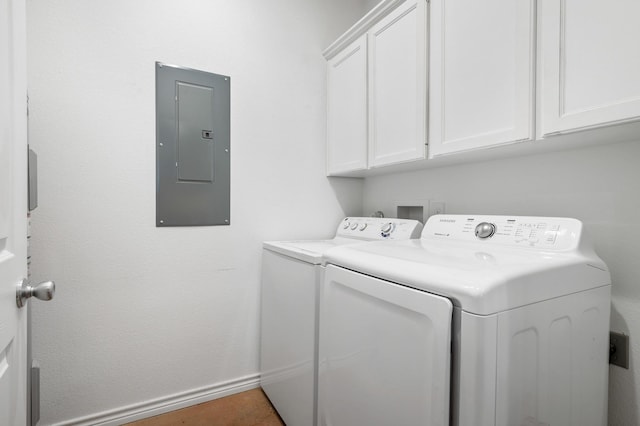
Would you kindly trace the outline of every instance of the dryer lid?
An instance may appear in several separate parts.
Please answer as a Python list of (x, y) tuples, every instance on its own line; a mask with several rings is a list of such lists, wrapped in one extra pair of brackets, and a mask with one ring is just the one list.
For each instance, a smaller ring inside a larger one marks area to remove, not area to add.
[[(448, 297), (465, 311), (481, 315), (487, 315), (552, 298), (610, 284), (610, 276), (606, 265), (598, 258), (585, 238), (581, 223), (574, 219), (516, 217), (514, 222), (507, 222), (505, 216), (485, 216), (481, 217), (441, 215), (432, 217), (425, 226), (421, 239), (395, 242), (375, 242), (332, 249), (325, 253), (326, 262), (411, 287)], [(523, 229), (532, 223), (545, 223), (546, 229), (558, 228), (554, 245), (523, 244)], [(463, 232), (472, 223), (474, 227), (485, 222), (497, 224), (501, 236), (494, 239), (477, 239), (473, 233)], [(507, 223), (513, 225), (507, 229), (503, 225)]]

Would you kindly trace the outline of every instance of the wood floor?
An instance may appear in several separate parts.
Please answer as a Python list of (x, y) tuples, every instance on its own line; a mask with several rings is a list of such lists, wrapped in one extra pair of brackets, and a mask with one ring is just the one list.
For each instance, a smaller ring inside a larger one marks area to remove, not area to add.
[(284, 426), (284, 424), (262, 391), (258, 388), (182, 409), (168, 413), (127, 424), (126, 426), (174, 426), (178, 425), (193, 426)]

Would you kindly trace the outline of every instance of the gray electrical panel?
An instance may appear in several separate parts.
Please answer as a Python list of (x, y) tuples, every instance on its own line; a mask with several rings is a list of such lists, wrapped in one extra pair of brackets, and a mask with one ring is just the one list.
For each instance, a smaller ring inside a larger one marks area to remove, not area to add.
[(183, 226), (230, 225), (230, 77), (161, 63), (156, 64), (156, 226)]

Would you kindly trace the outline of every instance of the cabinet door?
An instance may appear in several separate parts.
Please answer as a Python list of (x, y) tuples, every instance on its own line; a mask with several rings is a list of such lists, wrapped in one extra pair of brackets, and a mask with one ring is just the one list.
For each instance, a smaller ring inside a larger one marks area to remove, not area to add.
[(376, 24), (369, 32), (370, 77), (369, 84), (370, 106), (369, 116), (370, 146), (369, 163), (371, 167), (425, 158), (426, 129), (427, 51), (426, 45), (427, 25), (427, 9), (425, 0), (408, 0)]
[(593, 0), (541, 0), (541, 117), (540, 130), (541, 136), (603, 126), (640, 118), (640, 57), (638, 43), (640, 39), (640, 3), (636, 0), (613, 0), (605, 2)]
[(430, 157), (523, 140), (531, 140), (534, 135), (533, 117), (534, 111), (535, 15), (533, 1), (489, 0), (480, 2), (472, 0), (431, 0), (430, 71), (430, 117), (429, 140)]
[(342, 172), (366, 169), (367, 164), (367, 60), (366, 35), (364, 35), (328, 61), (328, 74), (327, 85), (328, 107), (327, 112), (328, 116), (327, 171), (329, 175), (336, 174)]

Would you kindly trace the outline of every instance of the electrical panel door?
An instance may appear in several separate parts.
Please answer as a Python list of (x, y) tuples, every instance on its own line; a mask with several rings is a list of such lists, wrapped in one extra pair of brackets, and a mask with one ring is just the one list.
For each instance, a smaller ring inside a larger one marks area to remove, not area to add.
[(156, 116), (157, 122), (156, 145), (156, 226), (230, 225), (230, 77), (163, 64), (156, 62)]

